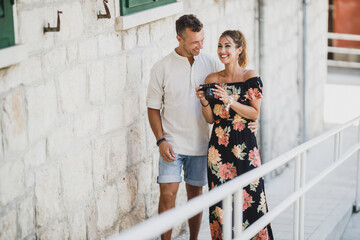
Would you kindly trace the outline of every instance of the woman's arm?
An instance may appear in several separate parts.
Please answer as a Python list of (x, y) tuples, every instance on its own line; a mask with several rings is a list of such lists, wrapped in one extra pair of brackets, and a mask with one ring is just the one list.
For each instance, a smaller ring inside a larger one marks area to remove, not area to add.
[[(250, 104), (249, 106), (235, 101), (231, 104), (230, 105), (231, 109), (232, 109), (241, 116), (248, 119), (255, 121), (258, 119), (260, 112), (261, 99), (256, 99), (258, 100), (250, 100), (249, 103)], [(228, 104), (229, 102), (225, 103)]]
[(213, 113), (209, 103), (205, 98), (205, 94), (204, 91), (200, 91), (201, 87), (197, 87), (196, 89), (198, 99), (199, 98), (201, 106), (202, 106), (202, 113), (207, 123), (212, 124), (214, 121)]
[(218, 94), (219, 98), (226, 106), (228, 105), (237, 113), (242, 117), (255, 121), (256, 121), (259, 116), (260, 112), (261, 99), (254, 100), (250, 100), (249, 102), (250, 106), (234, 101), (232, 101), (230, 97), (227, 93), (225, 89), (224, 89), (219, 86), (215, 86), (218, 88), (213, 91)]
[[(199, 98), (201, 106), (202, 106), (202, 113), (207, 123), (211, 124), (214, 123), (214, 117), (213, 112), (208, 101), (205, 99), (205, 95), (204, 91), (200, 91), (201, 87), (197, 87), (196, 90), (197, 97)], [(205, 80), (205, 83), (211, 83), (216, 82), (217, 78), (217, 73), (213, 73), (209, 75), (208, 75)]]

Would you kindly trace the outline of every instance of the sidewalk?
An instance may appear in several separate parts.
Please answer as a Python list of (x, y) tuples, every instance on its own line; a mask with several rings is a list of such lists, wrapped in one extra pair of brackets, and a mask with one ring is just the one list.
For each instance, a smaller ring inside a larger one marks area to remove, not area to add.
[[(356, 165), (356, 157), (354, 156), (348, 160), (345, 164), (333, 172), (305, 195), (305, 239), (310, 239), (319, 240), (332, 233), (328, 229), (335, 229), (336, 225), (342, 218), (346, 219), (346, 215), (350, 215), (352, 207), (354, 196)], [(293, 192), (293, 181), (294, 171), (293, 164), (290, 164), (284, 173), (268, 182), (265, 183), (265, 188), (270, 211)], [(327, 149), (333, 149), (333, 142), (331, 139), (308, 153), (307, 164), (307, 172), (306, 176), (307, 182), (332, 163), (333, 152)], [(279, 216), (271, 223), (273, 228), (274, 238), (278, 240), (288, 240), (293, 239), (293, 208), (291, 207)], [(353, 239), (360, 239), (360, 214), (357, 214), (358, 220), (354, 219), (353, 224), (349, 224), (349, 238), (344, 238), (344, 240)], [(211, 240), (208, 222), (208, 213), (204, 211), (202, 227), (199, 236), (199, 240)], [(189, 239), (189, 232), (177, 237), (176, 240), (185, 240)], [(350, 139), (355, 131), (347, 131), (344, 135), (344, 139)], [(338, 226), (337, 230), (346, 227), (347, 220), (342, 226)], [(355, 233), (358, 238), (353, 238)], [(347, 147), (344, 147), (345, 152)]]

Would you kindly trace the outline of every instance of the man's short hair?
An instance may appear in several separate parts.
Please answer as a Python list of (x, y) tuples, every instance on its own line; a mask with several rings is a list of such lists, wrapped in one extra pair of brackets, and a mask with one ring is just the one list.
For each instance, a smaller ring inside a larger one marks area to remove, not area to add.
[(177, 35), (178, 35), (183, 38), (184, 37), (184, 33), (186, 29), (186, 28), (190, 28), (192, 32), (199, 32), (203, 28), (203, 24), (201, 22), (195, 15), (191, 14), (187, 15), (184, 15), (179, 18), (176, 22), (176, 29)]

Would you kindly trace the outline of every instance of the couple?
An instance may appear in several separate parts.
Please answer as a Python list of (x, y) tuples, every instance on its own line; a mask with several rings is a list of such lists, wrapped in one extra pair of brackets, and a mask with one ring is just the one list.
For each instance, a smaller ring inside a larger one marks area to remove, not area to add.
[[(260, 158), (254, 133), (257, 127), (256, 120), (259, 116), (262, 93), (262, 83), (257, 73), (253, 70), (244, 69), (247, 61), (246, 48), (246, 40), (240, 31), (225, 31), (220, 37), (217, 51), (221, 62), (225, 65), (225, 69), (216, 61), (210, 57), (199, 52), (203, 46), (204, 37), (203, 24), (192, 14), (181, 16), (176, 22), (177, 39), (179, 43), (178, 47), (171, 53), (155, 64), (152, 70), (147, 97), (148, 116), (151, 127), (156, 138), (160, 153), (158, 182), (160, 187), (159, 214), (176, 206), (175, 201), (181, 177), (181, 168), (183, 168), (188, 200), (202, 194), (202, 188), (207, 182), (210, 190), (260, 165)], [(247, 227), (267, 212), (267, 208), (264, 187), (264, 182), (261, 177), (243, 189), (244, 202), (243, 207), (243, 228)], [(212, 239), (222, 239), (222, 209), (221, 202), (209, 208), (209, 216)], [(190, 239), (197, 239), (201, 223), (202, 213), (189, 219)], [(211, 101), (206, 100), (204, 92), (200, 86), (203, 82), (208, 83), (218, 83), (214, 89), (215, 99)], [(259, 239), (273, 239), (270, 224), (253, 237)], [(209, 143), (208, 123), (214, 123)], [(171, 238), (171, 230), (161, 236), (163, 240)]]

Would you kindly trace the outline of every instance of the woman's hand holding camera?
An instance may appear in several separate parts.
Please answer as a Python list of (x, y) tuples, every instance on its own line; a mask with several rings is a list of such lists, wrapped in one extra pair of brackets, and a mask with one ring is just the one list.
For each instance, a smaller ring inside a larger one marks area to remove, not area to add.
[(213, 92), (217, 94), (216, 95), (220, 98), (217, 98), (222, 101), (225, 105), (227, 105), (231, 102), (231, 98), (227, 93), (225, 89), (220, 85), (216, 85), (216, 89), (213, 89)]
[(200, 86), (195, 89), (196, 91), (196, 95), (199, 100), (200, 100), (200, 102), (203, 107), (207, 107), (209, 104), (209, 103), (205, 98), (205, 92), (203, 91), (201, 86)]

